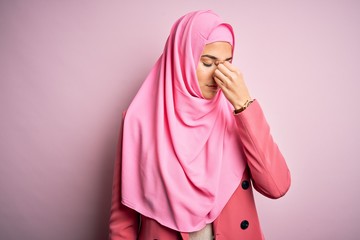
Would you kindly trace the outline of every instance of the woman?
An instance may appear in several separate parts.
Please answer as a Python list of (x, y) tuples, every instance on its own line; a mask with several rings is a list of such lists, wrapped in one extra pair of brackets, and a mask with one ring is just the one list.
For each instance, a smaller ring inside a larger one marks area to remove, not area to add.
[(252, 99), (239, 70), (231, 63), (234, 50), (234, 35), (231, 25), (224, 23), (213, 11), (196, 11), (184, 15), (173, 25), (163, 53), (144, 82), (124, 116), (122, 136), (116, 161), (110, 222), (110, 240), (125, 239), (199, 239), (203, 240), (214, 239), (263, 239), (253, 197), (252, 186), (266, 197), (279, 198), (286, 193), (290, 185), (290, 174), (285, 161), (270, 133), (269, 127), (258, 102)]

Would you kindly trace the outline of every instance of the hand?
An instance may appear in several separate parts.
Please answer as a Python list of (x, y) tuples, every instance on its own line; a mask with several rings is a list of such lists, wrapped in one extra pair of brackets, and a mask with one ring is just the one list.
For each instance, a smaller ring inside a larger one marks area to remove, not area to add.
[(248, 101), (252, 100), (249, 92), (246, 86), (241, 73), (236, 67), (229, 62), (225, 61), (224, 63), (220, 63), (214, 73), (214, 79), (217, 84), (222, 90), (224, 95), (231, 104), (233, 105), (234, 109), (238, 109), (242, 107)]

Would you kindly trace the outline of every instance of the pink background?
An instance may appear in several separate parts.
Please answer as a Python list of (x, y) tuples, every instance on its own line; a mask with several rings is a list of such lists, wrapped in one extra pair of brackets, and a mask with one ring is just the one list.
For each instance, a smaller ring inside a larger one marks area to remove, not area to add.
[(339, 239), (358, 239), (360, 216), (359, 198), (360, 192), (360, 111), (358, 94), (360, 89), (360, 2), (347, 0), (307, 1), (245, 1), (241, 0), (215, 1), (173, 1), (163, 0), (141, 1), (38, 1), (0, 0), (0, 224), (0, 239), (13, 240), (23, 239), (36, 240), (77, 240), (106, 239), (109, 214), (114, 156), (122, 111), (127, 107), (148, 72), (160, 54), (173, 22), (186, 12), (198, 9), (213, 9), (234, 26), (237, 39), (235, 62), (243, 72), (253, 96), (260, 101), (271, 126), (273, 134), (286, 158), (292, 173), (292, 187), (284, 198), (274, 201), (257, 194), (256, 199), (264, 232), (268, 240)]

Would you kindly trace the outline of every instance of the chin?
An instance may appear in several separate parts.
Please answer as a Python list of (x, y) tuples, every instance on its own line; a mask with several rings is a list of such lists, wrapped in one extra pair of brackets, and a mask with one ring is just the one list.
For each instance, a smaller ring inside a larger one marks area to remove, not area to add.
[(216, 93), (213, 93), (209, 94), (203, 95), (205, 99), (209, 100), (213, 99), (216, 95)]

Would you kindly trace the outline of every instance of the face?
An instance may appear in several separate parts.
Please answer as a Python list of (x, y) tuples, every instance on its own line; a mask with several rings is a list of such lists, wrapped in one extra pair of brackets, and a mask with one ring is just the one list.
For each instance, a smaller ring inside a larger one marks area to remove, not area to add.
[(197, 77), (202, 95), (206, 99), (212, 99), (216, 94), (220, 90), (216, 83), (213, 77), (214, 72), (216, 69), (218, 64), (225, 61), (230, 61), (231, 63), (232, 57), (232, 46), (227, 42), (214, 42), (209, 44), (205, 45), (204, 49), (201, 55), (196, 71)]

